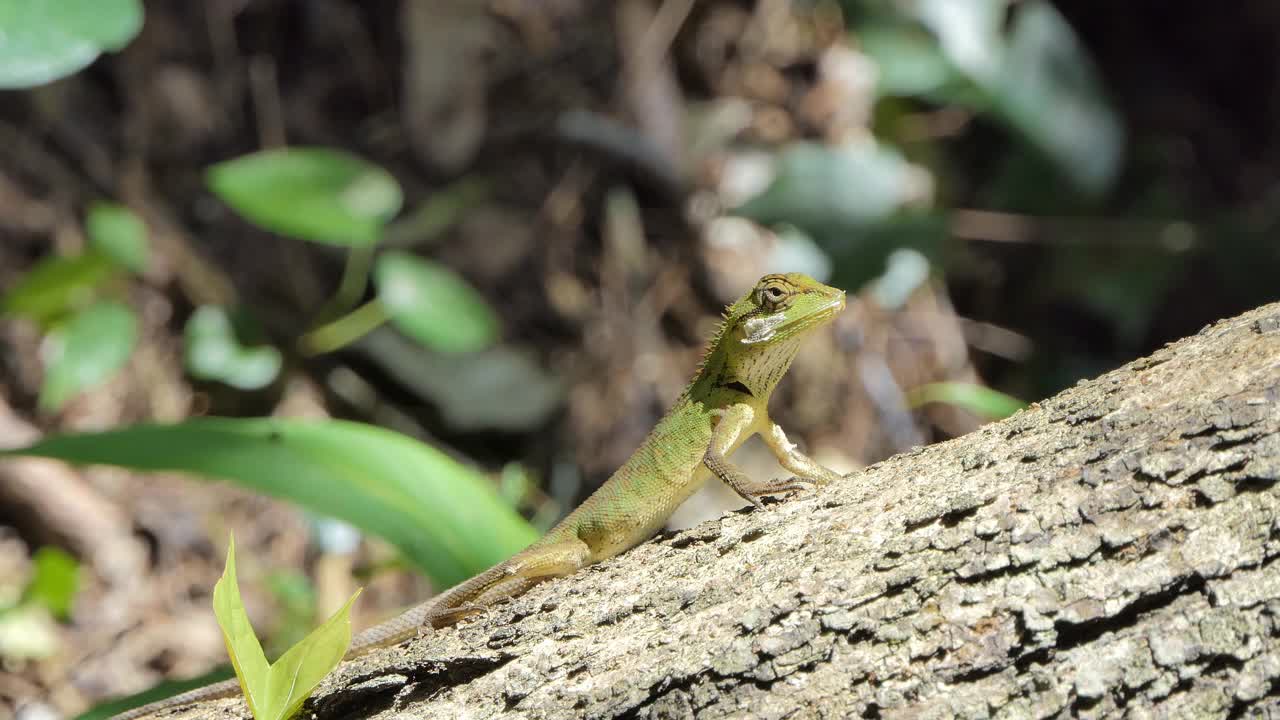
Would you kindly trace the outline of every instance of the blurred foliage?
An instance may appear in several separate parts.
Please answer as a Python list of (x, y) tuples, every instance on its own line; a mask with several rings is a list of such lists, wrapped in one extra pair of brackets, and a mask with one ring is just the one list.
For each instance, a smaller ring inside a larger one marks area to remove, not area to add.
[(1103, 92), (1091, 60), (1060, 13), (1047, 0), (1028, 0), (1014, 5), (1008, 0), (925, 0), (915, 3), (868, 2), (858, 3), (855, 37), (881, 70), (879, 93), (890, 96), (914, 96), (987, 114), (1008, 127), (1041, 152), (1080, 190), (1097, 195), (1110, 188), (1120, 168), (1123, 135), (1118, 117)]
[(47, 329), (69, 313), (93, 300), (99, 288), (114, 275), (116, 268), (109, 258), (100, 253), (90, 252), (74, 257), (49, 256), (37, 264), (6, 292), (0, 303), (0, 309), (7, 315), (26, 316)]
[(46, 333), (42, 356), (45, 375), (39, 398), (40, 408), (47, 412), (58, 412), (75, 396), (109, 379), (127, 362), (138, 340), (137, 318), (130, 305), (103, 297), (123, 294), (120, 280), (131, 272), (138, 272), (146, 266), (148, 253), (145, 226), (137, 216), (122, 206), (100, 203), (92, 207), (87, 218), (88, 250), (74, 257), (49, 256), (27, 272), (0, 299), (0, 316), (22, 316), (36, 322)]
[(126, 363), (138, 341), (137, 317), (128, 306), (114, 301), (103, 301), (78, 312), (65, 323), (51, 331), (46, 337), (44, 352), (45, 376), (40, 392), (39, 405), (45, 411), (58, 411), (76, 395), (107, 380)]
[(245, 218), (268, 230), (304, 240), (347, 247), (373, 246), (381, 239), (384, 224), (398, 212), (402, 203), (402, 193), (398, 183), (387, 171), (348, 152), (327, 148), (289, 148), (263, 151), (219, 163), (208, 169), (207, 176), (210, 189)]
[(356, 591), (334, 615), (286, 652), (273, 663), (269, 663), (252, 628), (240, 596), (236, 575), (234, 536), (229, 539), (225, 572), (214, 588), (213, 605), (234, 668), (250, 711), (256, 720), (286, 720), (294, 715), (318, 684), (342, 660), (351, 641), (350, 610), (361, 590)]
[(46, 84), (76, 72), (90, 64), (103, 52), (120, 50), (140, 31), (143, 20), (142, 0), (0, 0), (0, 89), (26, 88)]
[(282, 366), (282, 356), (276, 348), (269, 346), (246, 347), (240, 341), (233, 323), (226, 309), (218, 306), (201, 306), (195, 310), (186, 323), (184, 334), (185, 349), (184, 355), (187, 372), (195, 379), (219, 381), (239, 390), (256, 390), (267, 386), (276, 378)]
[[(329, 305), (318, 314), (323, 323), (300, 339), (302, 352), (316, 354), (338, 350), (388, 322), (426, 348), (447, 353), (468, 353), (480, 350), (496, 342), (500, 324), (484, 298), (458, 275), (442, 265), (401, 251), (385, 251), (373, 259), (373, 274), (378, 298), (352, 310), (366, 287), (368, 267), (375, 246), (384, 239), (387, 224), (399, 211), (403, 202), (400, 186), (389, 172), (350, 153), (327, 148), (291, 148), (254, 153), (217, 164), (206, 172), (211, 190), (244, 217), (264, 229), (300, 239), (350, 248), (344, 279)], [(480, 183), (462, 183), (438, 203), (426, 205), (397, 230), (399, 240), (424, 237), (437, 232), (484, 192)], [(237, 369), (210, 366), (198, 358), (193, 365), (204, 378), (235, 377)], [(217, 338), (213, 319), (202, 320), (199, 337)], [(244, 359), (243, 353), (230, 355)]]
[(79, 587), (80, 566), (77, 560), (65, 551), (55, 547), (48, 546), (38, 549), (32, 559), (34, 574), (24, 593), (22, 602), (38, 604), (48, 609), (57, 619), (64, 620), (70, 616), (72, 604)]
[(56, 620), (66, 620), (70, 615), (75, 598), (80, 588), (80, 564), (74, 557), (59, 548), (47, 546), (36, 551), (31, 560), (31, 576), (20, 589), (0, 581), (0, 657), (12, 660), (44, 658), (56, 654), (58, 646)]
[(875, 63), (880, 116), (876, 137), (829, 145), (796, 143), (777, 154), (772, 183), (733, 212), (765, 224), (789, 224), (811, 235), (836, 258), (836, 280), (853, 288), (873, 277), (890, 252), (909, 246), (940, 262), (939, 249), (949, 230), (945, 211), (930, 210), (938, 184), (945, 188), (947, 166), (915, 167), (895, 145), (903, 131), (893, 123), (895, 98), (915, 98), (942, 106), (961, 107), (1004, 125), (1078, 190), (1097, 197), (1113, 185), (1122, 160), (1123, 138), (1119, 119), (1102, 89), (1089, 58), (1059, 12), (1045, 0), (1030, 0), (1013, 5), (1007, 0), (928, 0), (914, 4), (866, 0), (845, 3), (851, 19), (851, 43)]
[(985, 386), (969, 383), (947, 382), (925, 384), (907, 391), (906, 395), (908, 406), (914, 410), (930, 403), (946, 403), (968, 410), (987, 419), (996, 420), (1002, 419), (1026, 407), (1026, 403)]
[(109, 464), (142, 471), (177, 471), (225, 479), (347, 521), (394, 543), (440, 586), (453, 585), (525, 547), (537, 537), (531, 527), (497, 496), (494, 486), (481, 475), (427, 445), (388, 430), (352, 422), (263, 419), (202, 418), (172, 425), (139, 425), (107, 432), (52, 436), (23, 449), (0, 451), (0, 456), (33, 455), (82, 464)]
[(497, 339), (499, 326), (497, 318), (483, 297), (451, 270), (441, 264), (400, 252), (386, 252), (377, 259), (374, 270), (374, 277), (378, 298), (394, 326), (406, 335), (427, 347), (443, 352), (462, 353), (476, 352), (490, 345)]
[(86, 230), (91, 248), (101, 253), (119, 266), (135, 273), (141, 273), (146, 270), (149, 252), (146, 227), (143, 221), (127, 208), (116, 204), (99, 202), (90, 207), (86, 220)]
[(537, 427), (549, 417), (563, 400), (566, 382), (551, 369), (546, 369), (530, 349), (501, 344), (473, 353), (421, 353), (398, 334), (381, 331), (371, 333), (354, 347), (357, 351), (376, 360), (383, 371), (418, 397), (426, 398), (434, 404), (449, 427), (463, 431), (502, 430), (513, 432), (526, 431)]
[(854, 232), (882, 222), (896, 213), (918, 192), (911, 186), (920, 182), (919, 171), (914, 171), (898, 151), (869, 140), (836, 147), (807, 143), (794, 144), (779, 154), (774, 171), (774, 179), (767, 189), (736, 209), (734, 213), (764, 224), (788, 223), (818, 236), (827, 237), (846, 232)]

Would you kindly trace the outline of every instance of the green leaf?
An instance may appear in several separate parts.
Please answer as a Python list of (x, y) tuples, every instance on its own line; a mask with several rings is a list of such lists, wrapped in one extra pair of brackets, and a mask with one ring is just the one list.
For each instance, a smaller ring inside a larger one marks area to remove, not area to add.
[(266, 716), (261, 713), (267, 693), (267, 686), (270, 667), (243, 606), (236, 578), (234, 536), (230, 536), (224, 573), (215, 585), (213, 596), (213, 608), (223, 634), (227, 651), (251, 713), (258, 720), (265, 720)]
[(200, 418), (173, 425), (140, 425), (111, 431), (49, 437), (28, 448), (0, 452), (2, 456), (37, 455), (82, 464), (108, 464), (146, 471), (187, 472), (223, 479), (294, 502), (315, 512), (340, 518), (395, 544), (441, 586), (453, 585), (506, 558), (537, 538), (534, 530), (500, 499), (491, 484), (482, 476), (435, 449), (404, 436), (376, 427), (341, 421), (297, 421), (273, 419)]
[(89, 253), (74, 257), (51, 256), (42, 260), (26, 273), (0, 300), (0, 313), (26, 316), (46, 326), (60, 316), (92, 301), (98, 286), (116, 271), (112, 263), (100, 253)]
[(906, 395), (908, 406), (914, 409), (930, 403), (943, 403), (955, 405), (985, 417), (996, 419), (1007, 417), (1026, 407), (1026, 403), (988, 387), (970, 383), (948, 382), (940, 382), (923, 385), (912, 389)]
[(379, 256), (373, 271), (379, 300), (396, 328), (426, 347), (443, 352), (466, 353), (480, 350), (490, 345), (498, 338), (499, 321), (483, 297), (464, 280), (445, 266), (406, 253), (391, 251)]
[(75, 72), (90, 64), (103, 51), (121, 49), (139, 32), (143, 21), (143, 8), (140, 0), (0, 0), (0, 89), (13, 89), (43, 85)]
[(858, 47), (875, 61), (878, 68), (877, 92), (883, 95), (922, 95), (940, 91), (957, 80), (960, 74), (942, 53), (935, 38), (918, 27), (905, 23), (878, 22), (857, 29), (856, 36)]
[(361, 591), (357, 590), (340, 610), (272, 664), (268, 664), (243, 606), (236, 579), (234, 541), (231, 537), (224, 574), (215, 586), (213, 597), (214, 608), (230, 657), (251, 712), (257, 720), (285, 720), (293, 715), (323, 678), (340, 663), (351, 641), (350, 609)]
[(47, 546), (39, 549), (33, 557), (34, 575), (24, 592), (23, 602), (30, 602), (38, 604), (46, 608), (58, 619), (65, 619), (69, 616), (72, 604), (79, 587), (79, 564), (74, 557), (57, 547)]
[(97, 203), (90, 208), (86, 222), (86, 230), (92, 247), (119, 265), (135, 272), (144, 272), (148, 260), (147, 229), (143, 221), (129, 209), (120, 205), (108, 203)]
[(798, 143), (785, 150), (778, 159), (775, 178), (765, 191), (749, 200), (732, 212), (764, 224), (789, 223), (818, 235), (837, 229), (866, 227), (888, 218), (918, 193), (916, 186), (918, 174), (897, 151), (869, 140), (838, 147), (828, 147), (812, 143)]
[(978, 84), (992, 88), (998, 81), (1002, 70), (1003, 40), (1000, 35), (1010, 0), (920, 0), (907, 10), (935, 34), (943, 53), (954, 66)]
[(310, 241), (342, 246), (372, 246), (379, 241), (385, 223), (399, 211), (402, 201), (401, 189), (392, 175), (380, 167), (350, 153), (326, 148), (290, 148), (263, 151), (214, 165), (207, 172), (208, 185), (221, 199), (254, 224), (277, 233)]
[(217, 306), (200, 306), (189, 318), (184, 331), (185, 363), (188, 373), (194, 378), (221, 382), (241, 390), (254, 390), (262, 388), (274, 381), (282, 366), (282, 356), (276, 348), (269, 346), (248, 348), (242, 345), (236, 335), (234, 327), (224, 308)]
[(45, 358), (45, 375), (40, 394), (39, 405), (44, 411), (57, 411), (78, 394), (107, 380), (126, 363), (137, 341), (137, 322), (133, 311), (123, 304), (109, 301), (96, 304), (73, 316), (66, 325), (53, 331), (46, 339), (48, 349)]

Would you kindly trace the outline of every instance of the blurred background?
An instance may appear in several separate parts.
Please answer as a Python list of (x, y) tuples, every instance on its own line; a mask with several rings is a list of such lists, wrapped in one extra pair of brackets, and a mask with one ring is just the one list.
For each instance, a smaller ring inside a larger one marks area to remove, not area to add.
[[(81, 432), (98, 445), (41, 452), (105, 468), (22, 457), (0, 463), (0, 717), (68, 718), (112, 698), (214, 670), (226, 656), (208, 604), (233, 529), (238, 538), (241, 592), (271, 657), (365, 586), (354, 622), (371, 624), (518, 548), (584, 499), (639, 443), (686, 383), (723, 308), (767, 272), (802, 271), (850, 292), (850, 309), (804, 348), (773, 401), (773, 416), (822, 463), (848, 472), (914, 446), (952, 438), (1242, 311), (1279, 298), (1280, 140), (1280, 5), (1251, 0), (1226, 13), (1206, 3), (1013, 0), (212, 0), (202, 3), (0, 0), (0, 448)], [(397, 472), (423, 475), (418, 520), (426, 539), (347, 509)], [(293, 418), (368, 422), (415, 439), (404, 460), (345, 425), (322, 437), (294, 435)], [(697, 496), (672, 522), (680, 528), (742, 504), (717, 486)], [(179, 437), (138, 434), (137, 425), (213, 417), (278, 424), (202, 427)], [(739, 457), (758, 478), (781, 472), (759, 445)], [(326, 500), (296, 489), (333, 471)], [(268, 440), (289, 452), (258, 463)]]

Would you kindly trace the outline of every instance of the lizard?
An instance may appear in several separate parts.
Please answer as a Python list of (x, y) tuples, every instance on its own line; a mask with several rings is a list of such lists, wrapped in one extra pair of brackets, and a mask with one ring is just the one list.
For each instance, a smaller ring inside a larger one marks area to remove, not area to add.
[[(659, 531), (673, 511), (713, 476), (760, 510), (761, 497), (826, 484), (842, 477), (801, 453), (769, 415), (767, 406), (773, 391), (790, 366), (802, 340), (845, 308), (845, 293), (799, 273), (765, 275), (749, 292), (727, 307), (692, 380), (630, 458), (588, 498), (537, 541), (514, 556), (383, 623), (357, 634), (343, 659), (351, 659), (381, 647), (395, 645), (430, 630), (449, 626), (494, 604), (518, 596), (540, 582), (567, 575), (636, 546)], [(759, 434), (790, 477), (757, 482), (727, 459), (729, 455), (754, 434)], [(234, 677), (124, 712), (111, 720), (132, 720), (164, 709), (210, 699), (235, 696), (241, 689)]]

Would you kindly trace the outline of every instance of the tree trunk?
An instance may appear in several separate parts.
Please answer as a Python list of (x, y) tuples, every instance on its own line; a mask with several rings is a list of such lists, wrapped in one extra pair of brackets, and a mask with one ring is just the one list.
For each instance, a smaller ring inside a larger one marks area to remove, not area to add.
[[(523, 718), (848, 717), (1031, 717), (1064, 716), (1205, 717), (1280, 716), (1280, 547), (1280, 491), (1280, 305), (1270, 305), (1225, 322), (965, 437), (889, 459), (832, 487), (753, 512), (742, 511), (657, 540), (571, 578), (550, 582), (479, 620), (343, 665), (307, 705), (317, 717)], [(212, 703), (192, 714), (214, 716)]]

